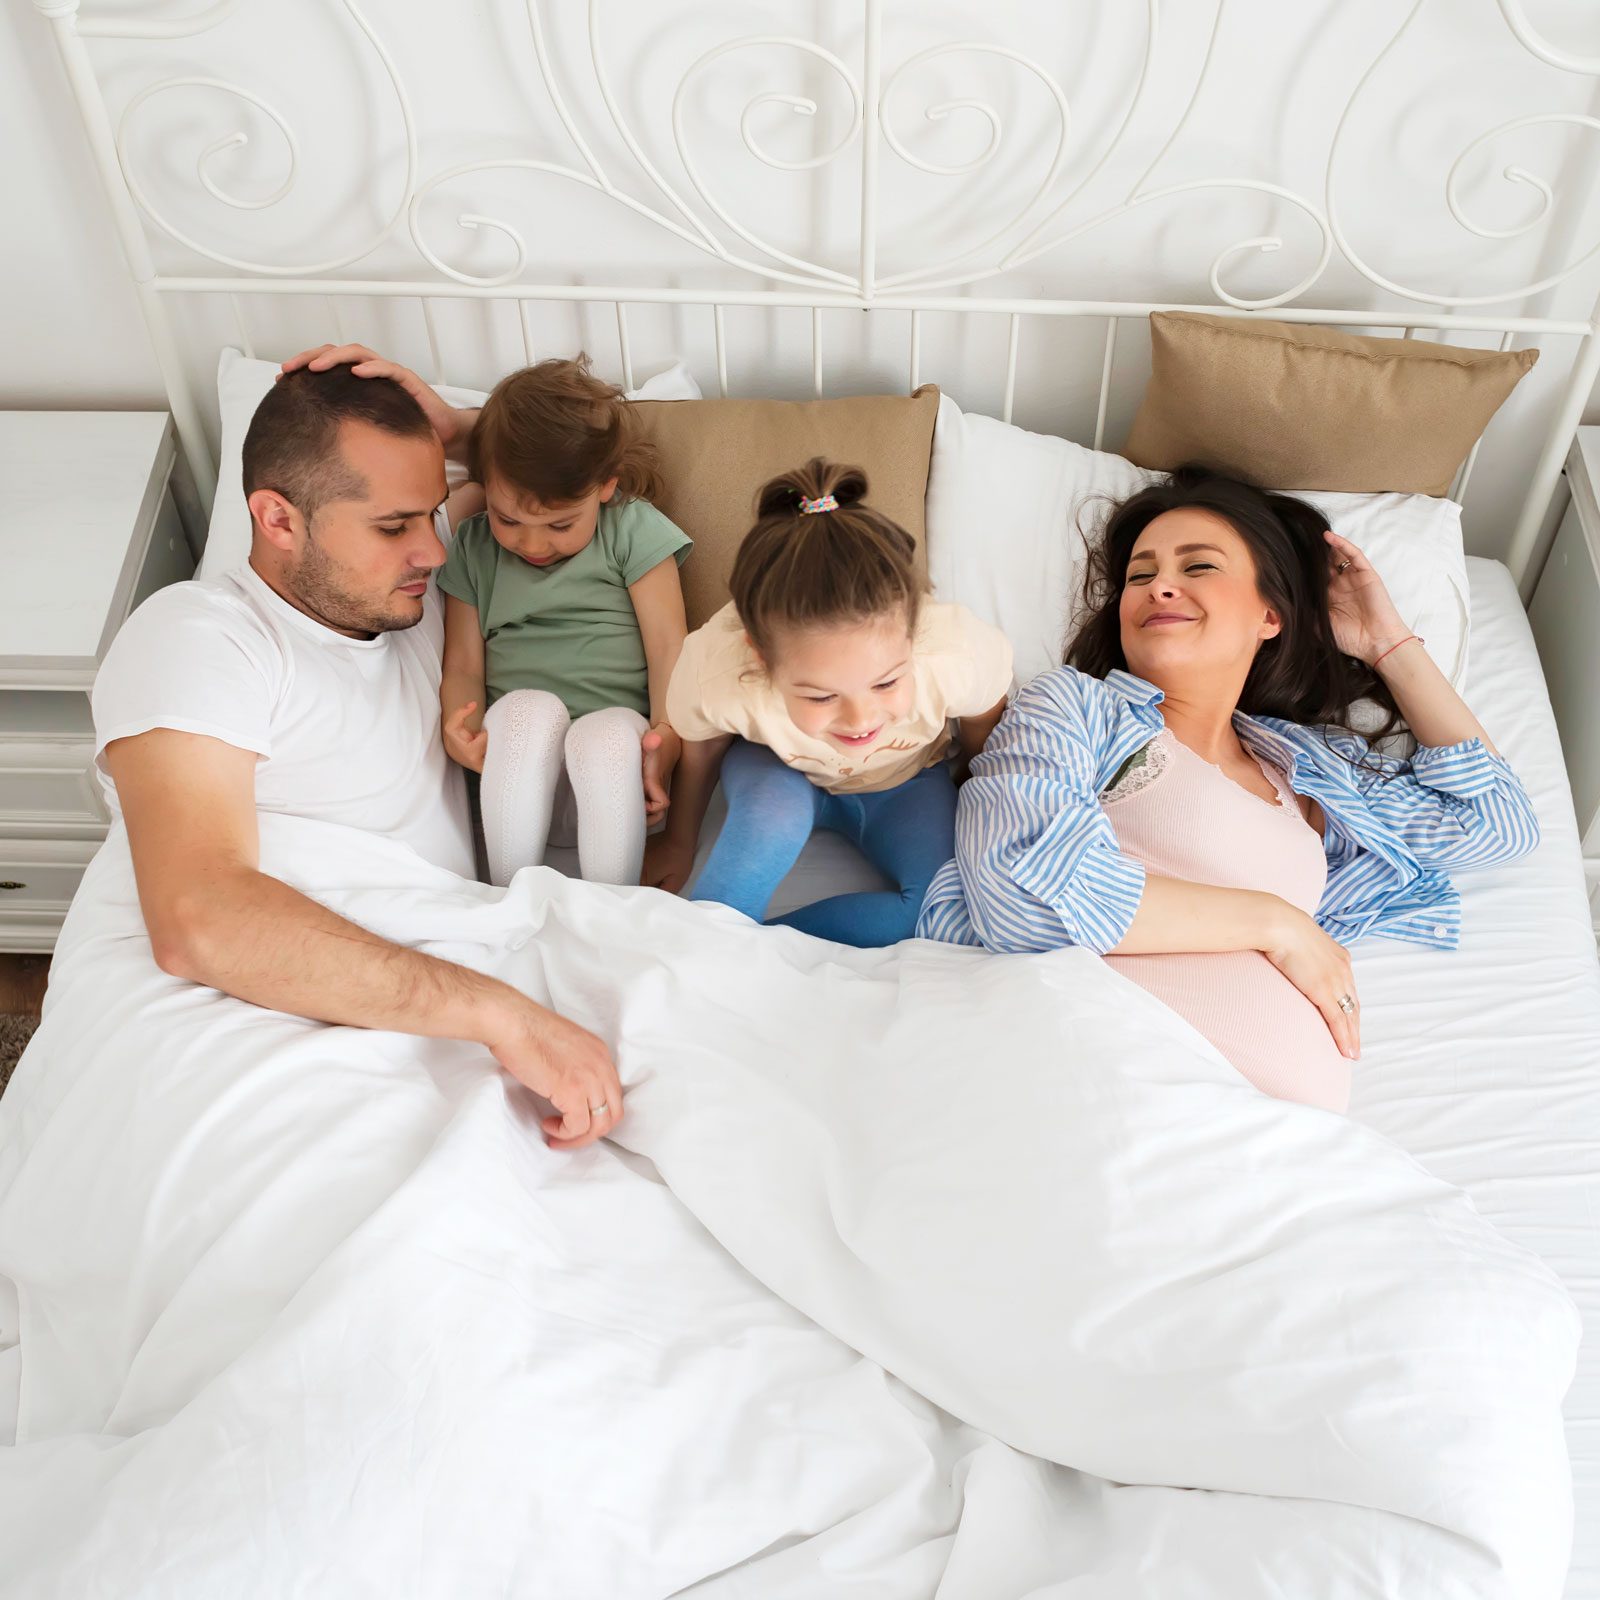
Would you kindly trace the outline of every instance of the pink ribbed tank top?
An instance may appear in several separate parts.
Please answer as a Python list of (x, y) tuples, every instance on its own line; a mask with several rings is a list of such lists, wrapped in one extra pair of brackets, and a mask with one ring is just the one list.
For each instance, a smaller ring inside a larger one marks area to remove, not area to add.
[[(1326, 858), (1321, 838), (1303, 817), (1285, 775), (1262, 762), (1262, 769), (1279, 793), (1275, 804), (1251, 793), (1164, 730), (1144, 749), (1144, 762), (1127, 773), (1100, 801), (1124, 852), (1158, 875), (1222, 886), (1268, 891), (1313, 914), (1326, 885)], [(1350, 1071), (1318, 1009), (1259, 952), (1107, 956), (1109, 964), (1183, 1016), (1250, 1082), (1269, 1095), (1342, 1111), (1349, 1105)]]

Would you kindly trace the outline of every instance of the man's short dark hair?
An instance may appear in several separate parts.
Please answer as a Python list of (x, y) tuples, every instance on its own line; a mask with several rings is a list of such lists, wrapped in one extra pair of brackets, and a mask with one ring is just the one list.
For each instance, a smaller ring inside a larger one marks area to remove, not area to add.
[(344, 461), (338, 447), (338, 429), (344, 421), (359, 421), (400, 437), (431, 437), (433, 431), (423, 410), (397, 383), (384, 378), (357, 378), (346, 364), (319, 373), (302, 368), (279, 379), (257, 407), (245, 437), (242, 454), (244, 494), (263, 488), (275, 491), (291, 503), (309, 523), (321, 506), (336, 499), (358, 498), (367, 492), (361, 476)]

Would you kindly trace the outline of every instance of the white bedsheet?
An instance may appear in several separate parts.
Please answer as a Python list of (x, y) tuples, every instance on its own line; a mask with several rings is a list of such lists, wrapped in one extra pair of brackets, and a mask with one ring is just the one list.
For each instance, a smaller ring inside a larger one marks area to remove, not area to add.
[[(134, 891), (114, 840), (68, 926), (44, 1024), (0, 1110), (0, 1271), (22, 1285), (19, 1446), (0, 1454), (0, 1592), (10, 1595), (597, 1594), (969, 1596), (1555, 1595), (1569, 1517), (1557, 1405), (1571, 1368), (1572, 1311), (1543, 1266), (1491, 1233), (1467, 1204), (1372, 1132), (1254, 1095), (1157, 1005), (1080, 952), (1017, 960), (915, 945), (900, 954), (845, 952), (663, 898), (524, 874), (505, 898), (416, 866), (396, 847), (272, 825), (263, 859), (370, 925), (502, 972), (608, 1033), (631, 1086), (627, 1144), (562, 1158), (539, 1146), (529, 1105), (467, 1048), (281, 1019), (163, 978), (127, 931)], [(1524, 1235), (1573, 1221), (1583, 1154), (1561, 1163), (1524, 1135), (1494, 1152), (1508, 1182), (1483, 1207)], [(1363, 1075), (1362, 1113), (1411, 1136), (1451, 1126), (1425, 1065), (1386, 1076), (1377, 1046)], [(1574, 1053), (1597, 1015), (1592, 977), (1566, 1025)], [(1464, 1070), (1444, 1017), (1434, 1031), (1446, 1072)], [(1459, 1129), (1436, 1146), (1443, 1165), (1478, 1141)], [(1370, 1027), (1381, 986), (1362, 974)]]
[[(1600, 1600), (1600, 967), (1585, 892), (1571, 797), (1537, 653), (1511, 577), (1501, 563), (1468, 559), (1473, 622), (1468, 697), (1529, 788), (1541, 818), (1542, 842), (1535, 855), (1495, 872), (1462, 875), (1463, 941), (1459, 951), (1444, 955), (1384, 941), (1356, 952), (1363, 1008), (1364, 1059), (1356, 1074), (1352, 1114), (1394, 1140), (1437, 1174), (1464, 1188), (1498, 1228), (1555, 1267), (1582, 1311), (1586, 1330), (1565, 1412), (1574, 1473), (1576, 1532), (1566, 1600)], [(842, 841), (828, 836), (809, 849), (782, 890), (782, 910), (848, 887), (879, 887), (881, 881)]]
[(1356, 1075), (1352, 1114), (1396, 1141), (1438, 1175), (1464, 1188), (1495, 1227), (1554, 1266), (1582, 1310), (1586, 1331), (1567, 1408), (1577, 1513), (1568, 1600), (1600, 1598), (1600, 968), (1586, 899), (1570, 792), (1533, 640), (1509, 575), (1498, 562), (1468, 560), (1473, 612), (1469, 688), (1470, 701), (1529, 789), (1538, 807), (1543, 840), (1534, 855), (1496, 872), (1462, 875), (1464, 940), (1459, 951), (1446, 955), (1386, 943), (1357, 950), (1356, 968), (1363, 1004), (1364, 1059)]

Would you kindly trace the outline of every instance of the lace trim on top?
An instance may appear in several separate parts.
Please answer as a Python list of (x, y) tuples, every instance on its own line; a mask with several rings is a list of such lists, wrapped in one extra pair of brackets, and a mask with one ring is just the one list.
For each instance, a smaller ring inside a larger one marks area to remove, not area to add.
[[(1101, 804), (1115, 804), (1140, 793), (1160, 779), (1173, 759), (1172, 745), (1173, 736), (1164, 728), (1129, 759), (1100, 797)], [(1277, 792), (1276, 803), (1268, 801), (1246, 789), (1242, 791), (1260, 803), (1275, 809), (1300, 813), (1298, 802), (1285, 774), (1271, 763), (1257, 760), (1257, 764)], [(1231, 783), (1235, 782), (1215, 762), (1204, 763)]]
[(1279, 809), (1292, 813), (1302, 821), (1306, 820), (1297, 795), (1289, 783), (1288, 775), (1273, 763), (1258, 759), (1257, 763), (1277, 792)]
[(1170, 763), (1171, 755), (1166, 733), (1157, 734), (1144, 746), (1132, 755), (1100, 797), (1102, 804), (1112, 804), (1127, 799), (1149, 787), (1161, 777)]

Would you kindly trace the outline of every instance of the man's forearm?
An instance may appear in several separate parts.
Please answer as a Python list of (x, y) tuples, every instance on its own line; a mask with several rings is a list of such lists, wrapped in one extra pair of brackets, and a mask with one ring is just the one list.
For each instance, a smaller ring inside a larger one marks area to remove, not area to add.
[(332, 1023), (489, 1043), (509, 1029), (511, 1016), (533, 1002), (497, 980), (392, 943), (351, 922), (269, 874), (241, 868), (220, 881), (196, 889), (173, 909), (167, 929), (151, 931), (158, 961), (164, 969), (260, 1006)]

